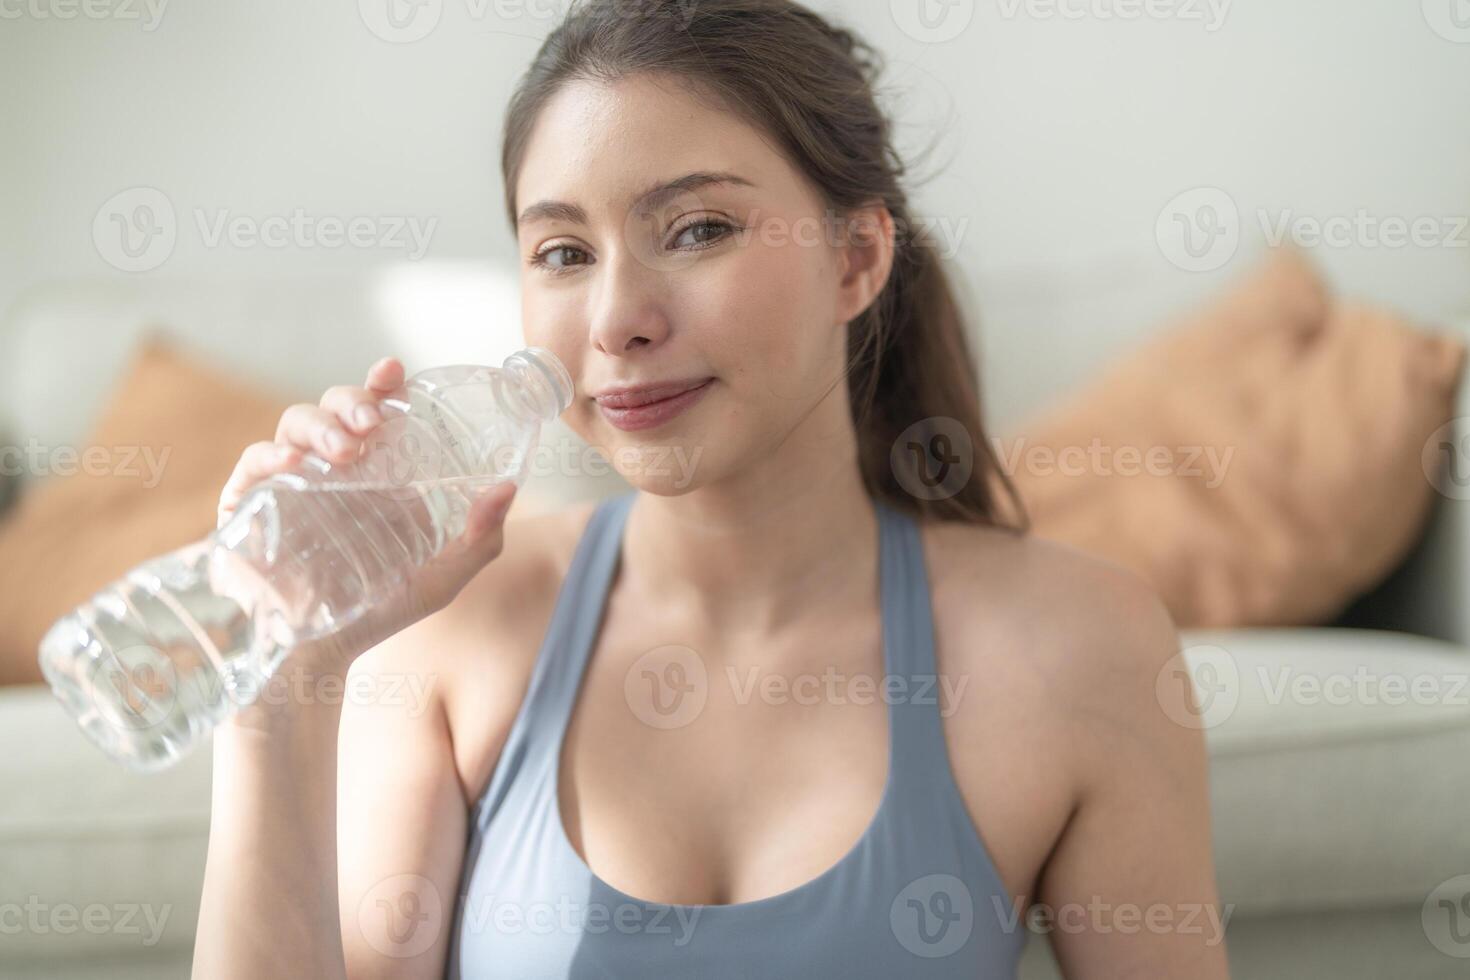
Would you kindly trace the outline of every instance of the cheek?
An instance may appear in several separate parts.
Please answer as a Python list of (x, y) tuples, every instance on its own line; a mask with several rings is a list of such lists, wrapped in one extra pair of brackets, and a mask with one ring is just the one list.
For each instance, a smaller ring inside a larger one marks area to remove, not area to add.
[(547, 294), (523, 278), (521, 285), (521, 319), (523, 336), (527, 345), (545, 347), (558, 353), (557, 344), (565, 342), (568, 331), (567, 317), (556, 297)]
[(684, 299), (688, 313), (683, 322), (699, 322), (701, 342), (732, 385), (756, 398), (771, 396), (805, 402), (816, 388), (829, 383), (840, 365), (833, 363), (834, 342), (843, 332), (832, 321), (834, 294), (829, 270), (819, 249), (790, 244), (764, 245), (752, 242)]
[(583, 389), (582, 366), (586, 337), (585, 325), (581, 317), (581, 308), (575, 305), (570, 292), (556, 293), (536, 289), (534, 284), (522, 281), (521, 327), (525, 345), (548, 349), (559, 358), (572, 376), (575, 387), (579, 394)]

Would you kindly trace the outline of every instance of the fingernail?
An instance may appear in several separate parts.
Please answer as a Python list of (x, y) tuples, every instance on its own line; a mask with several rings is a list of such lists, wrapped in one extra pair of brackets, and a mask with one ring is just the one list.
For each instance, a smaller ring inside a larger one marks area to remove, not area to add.
[(379, 424), (382, 420), (381, 414), (375, 405), (368, 403), (358, 404), (351, 415), (355, 424), (359, 429), (368, 429)]

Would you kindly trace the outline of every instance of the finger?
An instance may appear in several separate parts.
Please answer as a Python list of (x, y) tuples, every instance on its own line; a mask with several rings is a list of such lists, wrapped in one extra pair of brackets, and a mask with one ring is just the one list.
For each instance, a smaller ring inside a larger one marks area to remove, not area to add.
[(377, 404), (379, 395), (365, 388), (344, 385), (329, 388), (320, 399), (319, 407), (335, 414), (344, 426), (360, 434), (364, 434), (383, 422), (382, 413)]
[(348, 429), (334, 413), (315, 405), (302, 403), (291, 406), (282, 414), (275, 437), (275, 442), (286, 443), (317, 454), (330, 461), (349, 462), (357, 457), (361, 441), (358, 435)]
[(382, 358), (370, 367), (367, 376), (366, 387), (381, 396), (392, 392), (403, 384), (406, 374), (404, 366), (397, 359), (390, 356)]
[(254, 443), (246, 447), (221, 492), (217, 508), (217, 526), (221, 526), (233, 512), (247, 491), (257, 483), (270, 476), (290, 469), (300, 462), (301, 453), (299, 449), (288, 445), (263, 441)]
[(515, 484), (508, 482), (497, 486), (473, 503), (467, 515), (464, 531), (443, 550), (431, 567), (445, 581), (462, 584), (501, 552), (503, 546), (504, 522), (516, 490)]
[(504, 541), (504, 519), (515, 491), (514, 483), (508, 483), (476, 501), (468, 515), (465, 531), (451, 542), (430, 562), (420, 570), (414, 587), (409, 590), (408, 600), (419, 605), (417, 612), (421, 615), (441, 608), (452, 599), (479, 570), (501, 553)]
[(467, 515), (464, 537), (467, 544), (472, 548), (477, 547), (487, 535), (500, 529), (513, 501), (517, 488), (514, 483), (507, 481), (493, 487), (473, 503)]

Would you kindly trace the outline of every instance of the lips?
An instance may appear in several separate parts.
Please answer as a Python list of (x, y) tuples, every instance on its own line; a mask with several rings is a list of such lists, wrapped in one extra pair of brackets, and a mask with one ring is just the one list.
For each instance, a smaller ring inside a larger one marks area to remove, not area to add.
[(673, 397), (700, 386), (713, 379), (707, 378), (700, 378), (683, 381), (614, 389), (594, 397), (602, 406), (619, 409), (635, 408)]
[(625, 431), (635, 431), (661, 425), (682, 413), (697, 402), (709, 388), (714, 379), (707, 377), (608, 390), (594, 397), (604, 417), (614, 426)]

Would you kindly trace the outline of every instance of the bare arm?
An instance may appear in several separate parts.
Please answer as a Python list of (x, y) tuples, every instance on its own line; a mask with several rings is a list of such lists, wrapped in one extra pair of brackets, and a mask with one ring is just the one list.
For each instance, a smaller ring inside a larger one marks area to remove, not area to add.
[(1110, 636), (1096, 638), (1098, 651), (1079, 689), (1076, 714), (1082, 791), (1079, 802), (1041, 877), (1038, 914), (1067, 980), (1224, 980), (1229, 977), (1223, 932), (1230, 916), (1218, 900), (1212, 855), (1207, 760), (1202, 730), (1190, 724), (1192, 695), (1170, 675), (1162, 686), (1155, 684), (1180, 649), (1176, 630), (1158, 598), (1129, 574), (1111, 576), (1106, 599), (1124, 624)]
[(453, 619), (441, 614), (411, 626), (358, 657), (345, 674), (334, 667), (314, 669), (307, 655), (278, 675), (285, 703), (258, 704), (225, 724), (216, 736), (211, 828), (204, 895), (193, 972), (199, 978), (309, 976), (321, 978), (442, 977), (468, 817), (433, 664), (453, 630)]
[(371, 978), (426, 978), (443, 977), (466, 838), (468, 805), (458, 776), (435, 656), (449, 644), (448, 625), (424, 621), (425, 634), (413, 638), (418, 626), (400, 634), (411, 643), (390, 642), (365, 655), (354, 666), (351, 679), (356, 688), (344, 708), (340, 742), (338, 839), (340, 923), (348, 975), (355, 980)]
[(193, 976), (205, 980), (235, 977), (312, 976), (330, 980), (346, 980), (337, 909), (336, 805), (337, 742), (340, 707), (321, 703), (252, 712), (226, 721), (214, 734), (213, 783), (207, 863), (193, 963)]

